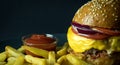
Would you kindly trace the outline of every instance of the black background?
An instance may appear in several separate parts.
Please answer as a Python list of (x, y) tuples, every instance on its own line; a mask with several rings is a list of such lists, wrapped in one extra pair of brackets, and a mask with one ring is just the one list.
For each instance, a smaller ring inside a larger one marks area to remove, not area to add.
[(66, 33), (68, 28), (69, 27), (73, 17), (75, 13), (78, 9), (80, 7), (89, 0), (3, 0), (3, 2), (1, 2), (3, 10), (2, 8), (1, 11), (2, 11), (1, 13), (0, 30), (0, 40), (5, 39), (9, 39), (17, 37), (21, 37), (23, 35), (34, 33), (54, 33), (52, 34), (59, 33)]

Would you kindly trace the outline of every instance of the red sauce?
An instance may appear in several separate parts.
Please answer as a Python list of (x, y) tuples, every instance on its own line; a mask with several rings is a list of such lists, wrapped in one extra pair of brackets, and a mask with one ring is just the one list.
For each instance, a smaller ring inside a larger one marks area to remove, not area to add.
[(56, 42), (55, 44), (56, 40), (56, 39), (49, 37), (48, 37), (45, 35), (34, 34), (32, 35), (28, 38), (25, 39), (24, 42), (25, 40), (25, 45), (26, 45), (38, 48), (46, 50), (51, 51), (56, 49)]
[(28, 37), (25, 41), (28, 43), (37, 44), (49, 44), (54, 42), (55, 40), (55, 39), (48, 37), (44, 36), (46, 35), (41, 35), (36, 34), (32, 35), (29, 39)]

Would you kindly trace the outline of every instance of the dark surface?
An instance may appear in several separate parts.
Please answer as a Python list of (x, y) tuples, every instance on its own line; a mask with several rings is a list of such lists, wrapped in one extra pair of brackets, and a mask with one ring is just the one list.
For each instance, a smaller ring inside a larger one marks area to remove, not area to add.
[[(22, 38), (13, 38), (15, 39), (4, 40), (0, 42), (0, 52), (3, 52), (5, 50), (5, 46), (7, 46), (8, 45), (13, 47), (17, 49), (18, 48), (22, 45), (23, 45), (21, 39)], [(58, 40), (57, 46), (61, 46), (67, 41), (66, 36), (66, 34), (53, 34)]]
[(1, 0), (4, 2), (1, 2), (1, 11), (0, 28), (0, 40), (6, 40), (17, 37), (21, 37), (23, 35), (34, 33), (66, 33), (68, 28), (70, 25), (72, 19), (75, 13), (78, 9), (82, 5), (88, 1), (89, 0)]

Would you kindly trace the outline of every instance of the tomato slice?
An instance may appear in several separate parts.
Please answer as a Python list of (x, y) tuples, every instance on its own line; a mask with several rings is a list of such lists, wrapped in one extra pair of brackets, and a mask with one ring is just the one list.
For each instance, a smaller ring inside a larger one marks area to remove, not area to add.
[(111, 35), (113, 36), (120, 35), (120, 31), (116, 30), (112, 30), (104, 28), (94, 27), (93, 30), (95, 30), (104, 34)]

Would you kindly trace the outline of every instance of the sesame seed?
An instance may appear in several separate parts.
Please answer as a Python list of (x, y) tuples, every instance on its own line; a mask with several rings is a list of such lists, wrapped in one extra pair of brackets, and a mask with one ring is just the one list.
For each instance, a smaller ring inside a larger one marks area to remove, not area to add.
[(116, 6), (114, 9), (117, 10)]
[(77, 21), (77, 19), (74, 20)]
[(85, 17), (87, 15), (85, 12)]
[(96, 5), (93, 5), (93, 7), (96, 7)]
[(100, 14), (97, 13), (96, 15), (98, 16)]
[(117, 21), (117, 18), (114, 20)]
[(112, 15), (113, 16), (115, 16), (114, 12)]
[(103, 13), (102, 9), (100, 12)]
[(96, 9), (91, 10), (94, 12), (95, 10)]
[(115, 6), (113, 5), (112, 3), (111, 7)]
[(109, 0), (105, 0), (107, 1)]
[(83, 18), (82, 21), (84, 20)]
[(103, 18), (103, 21), (105, 21), (105, 18)]
[(91, 11), (89, 14), (91, 15)]
[(99, 6), (97, 9), (100, 10)]
[(94, 11), (93, 14), (94, 15), (95, 15)]
[(93, 15), (96, 17), (98, 15)]
[(101, 9), (103, 7), (100, 6), (99, 8)]
[(94, 8), (94, 6), (91, 6), (91, 8)]
[(106, 12), (106, 10), (102, 10), (105, 12)]
[(118, 16), (114, 16), (117, 18), (118, 18)]
[(103, 12), (102, 16), (106, 15), (104, 14)]
[(105, 15), (105, 19), (106, 18), (109, 16)]
[(104, 4), (104, 2), (100, 2), (103, 4)]
[(110, 4), (114, 2), (114, 0), (107, 0), (106, 4)]
[(106, 5), (103, 5), (104, 8)]

